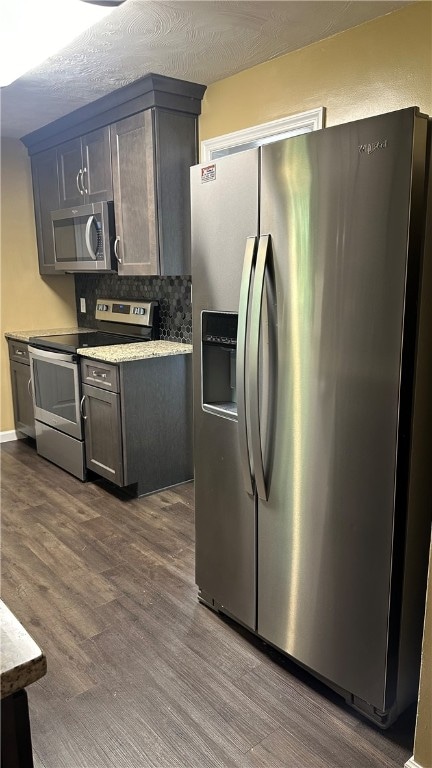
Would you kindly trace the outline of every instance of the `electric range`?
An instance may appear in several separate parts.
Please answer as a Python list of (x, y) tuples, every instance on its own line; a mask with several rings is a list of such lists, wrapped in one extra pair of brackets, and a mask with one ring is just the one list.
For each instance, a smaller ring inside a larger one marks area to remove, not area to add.
[(121, 301), (110, 299), (98, 299), (96, 304), (95, 321), (97, 328), (88, 331), (82, 330), (75, 333), (33, 337), (29, 338), (29, 351), (32, 393), (34, 406), (36, 433), (36, 444), (38, 453), (82, 480), (86, 479), (85, 453), (83, 419), (80, 406), (81, 394), (80, 360), (76, 350), (101, 346), (149, 341), (159, 337), (158, 316), (158, 303), (154, 301), (144, 302), (131, 300)]
[(29, 343), (32, 347), (74, 354), (81, 348), (130, 343), (155, 339), (159, 336), (158, 302), (154, 301), (144, 302), (130, 300), (121, 302), (110, 299), (98, 299), (96, 304), (95, 319), (98, 327), (93, 330), (79, 330), (74, 333), (30, 337)]

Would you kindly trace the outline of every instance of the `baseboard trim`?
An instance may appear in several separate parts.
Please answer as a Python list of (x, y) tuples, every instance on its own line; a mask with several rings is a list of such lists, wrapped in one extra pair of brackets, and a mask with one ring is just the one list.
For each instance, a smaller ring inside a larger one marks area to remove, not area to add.
[(13, 441), (20, 439), (24, 439), (25, 435), (18, 433), (14, 430), (9, 430), (11, 431), (6, 431), (0, 432), (0, 443), (8, 442)]
[(421, 768), (423, 767), (414, 760), (414, 757), (411, 757), (405, 764), (404, 768)]

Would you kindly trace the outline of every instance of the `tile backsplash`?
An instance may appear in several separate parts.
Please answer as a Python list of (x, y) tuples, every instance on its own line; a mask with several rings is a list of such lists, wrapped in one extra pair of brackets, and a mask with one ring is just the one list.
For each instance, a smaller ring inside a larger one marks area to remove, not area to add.
[[(101, 298), (125, 300), (134, 299), (143, 301), (150, 300), (158, 300), (160, 308), (160, 338), (166, 340), (192, 343), (192, 335), (191, 278), (187, 276), (153, 277), (119, 277), (115, 274), (96, 275), (92, 274), (75, 275), (75, 294), (79, 326), (96, 327), (94, 316), (97, 299)], [(86, 304), (86, 313), (80, 312), (80, 298), (85, 298)]]

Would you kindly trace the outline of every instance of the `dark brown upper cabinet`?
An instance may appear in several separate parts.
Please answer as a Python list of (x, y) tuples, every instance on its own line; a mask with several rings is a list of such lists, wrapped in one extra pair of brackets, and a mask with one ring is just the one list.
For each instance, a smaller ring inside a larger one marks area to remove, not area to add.
[(60, 145), (57, 149), (57, 165), (60, 201), (60, 208), (67, 208), (82, 204), (112, 200), (112, 184), (110, 138), (109, 126), (105, 127)]
[(123, 275), (155, 275), (190, 274), (189, 181), (189, 169), (196, 161), (196, 125), (193, 116), (156, 109), (150, 109), (119, 121), (111, 126), (111, 134), (116, 232), (115, 253), (118, 260), (118, 274)]
[(31, 161), (33, 188), (36, 231), (40, 275), (65, 274), (55, 269), (53, 232), (51, 216), (51, 211), (60, 208), (57, 168), (57, 156), (56, 149), (50, 149), (32, 156)]
[(114, 92), (22, 138), (31, 156), (40, 272), (44, 274), (61, 274), (54, 266), (54, 249), (50, 211), (113, 199), (116, 228), (115, 248), (119, 275), (173, 275), (190, 274), (190, 237), (189, 168), (198, 161), (197, 122), (205, 86), (158, 75), (150, 74), (140, 80)]

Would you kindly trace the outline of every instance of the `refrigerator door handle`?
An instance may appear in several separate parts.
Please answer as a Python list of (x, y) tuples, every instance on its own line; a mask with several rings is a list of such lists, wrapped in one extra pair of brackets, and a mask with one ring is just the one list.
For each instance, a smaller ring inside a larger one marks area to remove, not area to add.
[(242, 471), (245, 489), (248, 494), (252, 495), (254, 491), (254, 484), (248, 446), (248, 437), (246, 413), (246, 378), (245, 374), (248, 327), (248, 311), (251, 289), (252, 275), (256, 257), (257, 237), (247, 237), (241, 282), (238, 317), (236, 368), (237, 396), (238, 430)]
[(260, 340), (263, 295), (270, 241), (270, 235), (261, 235), (259, 240), (251, 305), (250, 332), (250, 381), (249, 385), (250, 399), (250, 432), (252, 456), (257, 493), (259, 498), (266, 501), (269, 497), (265, 479), (261, 440), (259, 389), (259, 362)]

